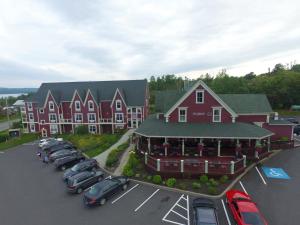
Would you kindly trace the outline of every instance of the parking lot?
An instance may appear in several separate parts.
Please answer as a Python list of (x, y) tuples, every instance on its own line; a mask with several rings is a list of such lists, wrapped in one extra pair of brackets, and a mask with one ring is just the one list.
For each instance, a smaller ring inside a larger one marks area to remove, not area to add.
[[(70, 224), (77, 225), (101, 224), (105, 225), (116, 224), (179, 224), (192, 224), (191, 202), (196, 197), (182, 194), (132, 182), (127, 190), (116, 195), (102, 207), (86, 208), (83, 203), (81, 195), (72, 195), (67, 193), (65, 185), (62, 180), (62, 172), (55, 171), (54, 166), (44, 164), (36, 158), (37, 145), (26, 144), (10, 151), (0, 154), (0, 178), (1, 182), (0, 191), (0, 212), (1, 224), (8, 225), (28, 224), (32, 225), (49, 224), (65, 225)], [(258, 169), (260, 175), (255, 168), (240, 181), (235, 188), (247, 191), (258, 205), (269, 223), (275, 225), (280, 224), (291, 225), (298, 224), (299, 213), (297, 209), (299, 196), (300, 175), (296, 173), (300, 168), (299, 162), (300, 158), (300, 151), (290, 150), (281, 153), (267, 162), (264, 166), (283, 168), (290, 177), (288, 180), (267, 178), (259, 165)], [(216, 199), (220, 224), (229, 225), (233, 224), (230, 213), (224, 203), (225, 211), (221, 199)], [(229, 213), (227, 220), (225, 210)]]

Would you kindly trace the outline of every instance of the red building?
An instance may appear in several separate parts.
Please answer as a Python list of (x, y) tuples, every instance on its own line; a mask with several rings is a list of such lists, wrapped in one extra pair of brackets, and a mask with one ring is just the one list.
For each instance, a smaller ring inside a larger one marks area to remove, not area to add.
[(154, 172), (169, 175), (179, 175), (186, 174), (190, 175), (207, 174), (219, 175), (224, 174), (232, 175), (242, 172), (246, 166), (246, 159), (256, 159), (261, 158), (268, 154), (271, 147), (271, 142), (283, 137), (290, 142), (293, 138), (293, 124), (287, 121), (282, 120), (278, 120), (270, 105), (266, 96), (262, 94), (226, 94), (218, 95), (211, 90), (204, 82), (199, 81), (191, 87), (181, 91), (165, 91), (157, 93), (156, 98), (156, 114), (148, 117), (135, 132), (138, 152), (145, 155), (145, 163), (148, 169)]
[(21, 109), (22, 115), (22, 122), (29, 132), (40, 132), (43, 137), (61, 133), (65, 133), (74, 132), (75, 127), (81, 125), (87, 125), (90, 133), (95, 133), (112, 132), (116, 129), (137, 128), (148, 115), (149, 94), (147, 80), (125, 80), (123, 81), (107, 81), (83, 82), (43, 83), (35, 94), (25, 102), (25, 106)]

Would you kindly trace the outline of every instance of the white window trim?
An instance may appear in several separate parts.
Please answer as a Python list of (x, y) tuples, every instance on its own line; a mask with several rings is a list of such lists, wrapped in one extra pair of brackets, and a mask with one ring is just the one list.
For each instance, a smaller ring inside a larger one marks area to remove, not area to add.
[[(116, 111), (122, 111), (122, 101), (120, 100), (116, 100), (116, 104), (115, 102), (116, 105)], [(117, 107), (118, 105), (119, 102), (120, 104), (120, 108)]]
[[(87, 117), (89, 123), (95, 123), (96, 121), (96, 113), (88, 113), (87, 115), (88, 119)], [(90, 115), (94, 115), (94, 120), (90, 120)]]
[[(33, 113), (29, 113), (28, 116), (28, 118), (30, 122), (34, 122), (34, 114)], [(30, 117), (32, 114), (32, 120)]]
[[(75, 101), (75, 111), (81, 111), (81, 106), (80, 101), (76, 100), (78, 101)], [(77, 108), (77, 103), (79, 103), (79, 108)]]
[(39, 113), (44, 114), (44, 110), (45, 109), (41, 108), (39, 109)]
[[(203, 104), (204, 102), (204, 90), (198, 90), (200, 89), (196, 90), (196, 101), (195, 99), (196, 104)], [(198, 93), (202, 93), (202, 102), (198, 102)]]
[[(179, 107), (178, 110), (178, 122), (187, 122), (187, 107)], [(183, 110), (185, 111), (185, 120), (183, 121), (180, 120), (181, 116), (180, 118), (180, 111)]]
[[(35, 124), (30, 124), (30, 130), (31, 132), (35, 132)], [(32, 128), (33, 126), (33, 130)]]
[[(89, 100), (88, 103), (88, 110), (90, 111), (94, 111), (95, 106), (93, 105), (95, 105), (93, 101), (91, 100)], [(90, 108), (90, 105), (92, 105), (92, 108)]]
[[(221, 122), (222, 118), (221, 120), (222, 116), (222, 107), (213, 107), (213, 122), (217, 122)], [(215, 110), (219, 110), (220, 114), (219, 115), (219, 120), (217, 121), (215, 118), (214, 110), (215, 112)]]
[[(115, 113), (115, 121), (118, 123), (123, 123), (124, 121), (124, 114), (122, 113)], [(117, 119), (117, 115), (122, 115), (122, 121), (118, 120)]]
[[(57, 134), (58, 132), (58, 125), (52, 125), (54, 124), (50, 125), (50, 134)], [(51, 129), (54, 127), (57, 127), (55, 129)]]
[[(56, 123), (57, 121), (57, 115), (54, 113), (49, 113), (49, 122), (52, 123)], [(51, 115), (54, 115), (55, 117), (55, 122), (51, 122), (54, 120), (51, 120)]]
[[(88, 127), (89, 133), (93, 133), (93, 134), (97, 133), (97, 129), (96, 125), (88, 125)], [(91, 130), (92, 127), (96, 128), (95, 129), (95, 131)]]
[(33, 106), (31, 102), (28, 102), (27, 105), (28, 111), (33, 111)]
[[(53, 112), (54, 110), (55, 112), (54, 103), (53, 101), (49, 101), (48, 105), (49, 103), (49, 111)], [(50, 107), (52, 104), (53, 108)]]
[[(80, 123), (78, 122), (83, 122), (83, 120), (82, 113), (75, 113), (74, 115), (75, 119), (74, 117), (75, 121), (75, 122)], [(81, 120), (77, 120), (77, 115), (81, 115)]]

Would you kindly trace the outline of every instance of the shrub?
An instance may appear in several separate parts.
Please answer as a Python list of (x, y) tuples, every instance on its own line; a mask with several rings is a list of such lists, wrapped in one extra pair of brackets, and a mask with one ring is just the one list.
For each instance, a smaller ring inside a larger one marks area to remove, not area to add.
[(174, 187), (176, 183), (176, 179), (174, 178), (170, 178), (166, 181), (166, 185), (169, 187)]
[(133, 169), (128, 166), (128, 164), (126, 165), (125, 166), (123, 170), (123, 174), (126, 176), (130, 177), (134, 176), (134, 172)]
[(16, 121), (18, 122), (13, 122), (12, 125), (11, 129), (12, 128), (13, 129), (22, 128), (22, 121)]
[(106, 162), (106, 166), (109, 167), (113, 167), (118, 161), (118, 153), (116, 149), (115, 149), (111, 151), (108, 156)]
[(154, 175), (152, 179), (152, 182), (155, 184), (161, 184), (162, 183), (162, 179), (160, 175)]
[(81, 125), (75, 128), (75, 134), (84, 135), (84, 134), (88, 134), (89, 133), (88, 130), (88, 126), (86, 125)]
[(7, 141), (9, 139), (9, 135), (5, 133), (6, 134), (0, 134), (0, 143), (3, 142)]
[(227, 175), (223, 175), (220, 179), (220, 183), (224, 183), (223, 184), (227, 182), (228, 180), (228, 176)]
[(147, 180), (150, 181), (152, 180), (152, 176), (148, 175), (150, 176), (147, 176)]
[(217, 194), (217, 190), (216, 187), (211, 186), (209, 187), (208, 188), (208, 193), (212, 195), (216, 195)]
[(207, 175), (204, 175), (200, 176), (200, 182), (203, 184), (207, 183), (208, 181), (209, 180)]
[(215, 187), (219, 185), (219, 183), (214, 179), (213, 178), (209, 179), (209, 181), (210, 185)]
[(201, 188), (201, 184), (198, 182), (193, 182), (192, 184), (192, 188), (195, 189), (200, 189)]
[(280, 141), (288, 141), (289, 139), (289, 138), (285, 136), (281, 136), (283, 137), (280, 137)]

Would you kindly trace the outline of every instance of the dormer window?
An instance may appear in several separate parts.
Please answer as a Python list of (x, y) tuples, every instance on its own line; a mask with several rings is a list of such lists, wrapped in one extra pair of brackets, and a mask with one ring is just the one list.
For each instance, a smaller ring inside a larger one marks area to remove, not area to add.
[(221, 108), (213, 108), (213, 122), (221, 122)]
[(94, 102), (90, 100), (89, 102), (88, 100), (88, 107), (89, 111), (94, 111)]
[(54, 111), (54, 102), (53, 101), (49, 101), (49, 111)]
[(122, 109), (122, 104), (121, 100), (116, 100), (116, 109), (117, 111), (121, 111)]
[(40, 108), (39, 111), (41, 114), (44, 114), (44, 109)]
[(75, 109), (76, 111), (80, 111), (81, 109), (80, 101), (75, 101)]
[(179, 108), (178, 111), (178, 122), (187, 122), (187, 108)]
[(204, 103), (204, 90), (196, 90), (196, 104), (200, 104)]

